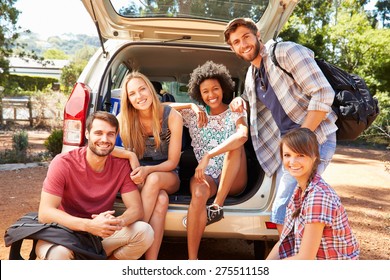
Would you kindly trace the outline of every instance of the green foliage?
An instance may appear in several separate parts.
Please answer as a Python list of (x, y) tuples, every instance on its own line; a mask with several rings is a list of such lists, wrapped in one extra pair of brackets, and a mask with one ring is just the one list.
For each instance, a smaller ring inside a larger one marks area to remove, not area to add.
[(161, 0), (159, 1), (144, 1), (142, 5), (137, 5), (133, 3), (129, 3), (127, 7), (120, 9), (119, 14), (130, 17), (135, 17), (144, 16), (148, 14), (152, 14), (154, 15), (158, 14), (171, 17), (183, 16), (188, 14), (195, 15), (200, 18), (210, 17), (217, 20), (222, 19), (232, 19), (236, 17), (249, 17), (256, 21), (258, 21), (267, 7), (268, 1), (260, 0), (251, 1), (249, 4), (242, 1), (234, 1), (233, 6), (231, 1), (207, 1), (203, 0), (183, 1)]
[(39, 162), (46, 161), (50, 159), (50, 155), (46, 152), (34, 153), (29, 153), (28, 134), (26, 131), (18, 131), (13, 133), (12, 138), (12, 149), (7, 149), (0, 151), (0, 164), (16, 163)]
[(64, 51), (56, 49), (48, 49), (43, 53), (43, 57), (46, 59), (54, 59), (67, 60), (69, 57)]
[(372, 26), (372, 18), (364, 11), (363, 6), (369, 1), (359, 0), (332, 1), (308, 0), (301, 0), (298, 4), (288, 23), (280, 34), (285, 40), (291, 40), (306, 46), (313, 50), (317, 56), (325, 59), (348, 71), (362, 76), (365, 80), (373, 94), (379, 91), (388, 92), (390, 87), (390, 55), (390, 29), (378, 29)]
[(15, 0), (5, 0), (1, 1), (0, 8), (0, 69), (2, 69), (0, 72), (0, 85), (3, 85), (6, 80), (9, 67), (9, 63), (7, 59), (12, 53), (12, 49), (18, 36), (17, 30), (20, 28), (16, 25), (19, 13), (19, 12), (13, 5), (15, 4)]
[(86, 64), (86, 62), (77, 63), (72, 61), (69, 65), (65, 66), (62, 70), (61, 77), (61, 82), (63, 86), (64, 84), (64, 90), (65, 92), (69, 92), (77, 80), (79, 76), (84, 68)]
[(333, 62), (349, 72), (355, 73), (365, 78), (366, 82), (374, 95), (378, 91), (388, 91), (390, 84), (390, 76), (388, 75), (390, 68), (390, 58), (388, 54), (390, 53), (390, 29), (375, 29), (371, 26), (368, 18), (364, 11), (351, 10), (350, 5), (342, 4), (338, 11), (337, 24), (329, 28), (329, 36), (333, 49)]
[(378, 0), (375, 6), (377, 7), (377, 12), (376, 10), (374, 19), (375, 18), (379, 17), (381, 21), (382, 26), (385, 27), (389, 28), (390, 26), (390, 1), (388, 0)]
[(387, 131), (390, 135), (390, 97), (388, 93), (389, 92), (378, 92), (375, 97), (378, 99), (380, 106), (381, 111), (380, 114), (374, 123), (382, 127), (386, 127), (387, 124)]
[(6, 83), (5, 90), (4, 94), (9, 96), (18, 95), (18, 92), (25, 91), (32, 91), (43, 90), (52, 85), (54, 83), (59, 81), (55, 78), (43, 77), (19, 76), (20, 75), (9, 75)]
[(76, 51), (74, 55), (73, 60), (75, 62), (82, 63), (86, 64), (96, 51), (97, 49), (98, 48), (86, 45), (84, 47)]
[(375, 13), (364, 11), (364, 5), (370, 1), (364, 0), (337, 0), (331, 1), (313, 0), (301, 0), (298, 4), (288, 23), (279, 35), (285, 40), (291, 40), (306, 46), (313, 50), (317, 56), (329, 61), (351, 73), (357, 74), (364, 78), (372, 94), (378, 98), (381, 113), (370, 127), (361, 137), (366, 141), (390, 145), (390, 96), (389, 92), (390, 84), (390, 31), (384, 23), (382, 28), (375, 23), (376, 15), (380, 14), (382, 20), (388, 23), (390, 1), (377, 1), (377, 7), (381, 7)]
[(390, 148), (390, 95), (386, 92), (378, 92), (375, 97), (378, 99), (380, 109), (380, 113), (376, 119), (370, 127), (360, 136), (358, 140), (370, 143), (370, 144)]
[(28, 141), (28, 135), (26, 131), (20, 131), (22, 132), (15, 133), (12, 138), (13, 144), (13, 149), (11, 153), (10, 153), (13, 157), (16, 162), (26, 162), (27, 157)]
[(45, 140), (44, 144), (47, 149), (48, 150), (50, 155), (53, 157), (60, 153), (61, 153), (62, 148), (63, 132), (61, 129), (56, 129), (52, 131), (49, 137)]
[(53, 36), (48, 38), (47, 41), (51, 49), (56, 49), (61, 50), (68, 55), (72, 55), (85, 46), (89, 46), (97, 48), (100, 47), (100, 42), (97, 36), (90, 36), (82, 34), (63, 34), (66, 36)]
[(332, 11), (332, 1), (314, 0), (301, 0), (296, 7), (292, 15), (280, 34), (281, 38), (299, 43), (313, 50), (318, 56), (327, 58), (329, 54), (327, 33), (328, 27), (332, 19), (331, 9)]
[(17, 151), (22, 153), (26, 153), (27, 152), (28, 144), (28, 135), (26, 131), (20, 131), (22, 132), (15, 133), (12, 138), (13, 140), (13, 149)]

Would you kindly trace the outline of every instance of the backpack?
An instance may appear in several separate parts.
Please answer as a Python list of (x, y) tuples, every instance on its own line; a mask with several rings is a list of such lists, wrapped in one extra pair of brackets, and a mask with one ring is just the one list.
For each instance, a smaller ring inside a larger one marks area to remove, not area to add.
[[(332, 107), (338, 118), (336, 122), (338, 129), (336, 133), (337, 140), (355, 140), (363, 131), (369, 127), (376, 118), (380, 112), (378, 104), (378, 100), (371, 95), (365, 81), (359, 76), (354, 74), (350, 74), (343, 70), (325, 61), (324, 59), (314, 59), (335, 92), (335, 96)], [(279, 64), (275, 55), (275, 50), (278, 43), (276, 41), (271, 50), (271, 61), (293, 79), (293, 76)]]
[(35, 250), (36, 244), (38, 240), (44, 240), (48, 242), (64, 246), (73, 251), (76, 260), (85, 260), (89, 259), (98, 260), (103, 260), (107, 258), (107, 256), (102, 245), (100, 237), (91, 234), (87, 232), (73, 231), (68, 228), (55, 223), (47, 223), (43, 224), (38, 222), (38, 215), (36, 212), (32, 212), (25, 215), (18, 220), (6, 230), (4, 237), (6, 247), (11, 246), (9, 257), (10, 260), (22, 260), (23, 258), (20, 253), (20, 252), (24, 239), (33, 239), (33, 245), (28, 258), (31, 260), (36, 258)]

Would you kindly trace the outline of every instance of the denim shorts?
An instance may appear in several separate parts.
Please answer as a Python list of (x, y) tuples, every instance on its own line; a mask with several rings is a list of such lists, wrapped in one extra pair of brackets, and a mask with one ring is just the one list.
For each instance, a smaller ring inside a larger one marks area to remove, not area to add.
[[(278, 224), (283, 224), (285, 216), (287, 206), (297, 184), (295, 178), (290, 175), (288, 171), (286, 171), (282, 163), (276, 173), (276, 182), (277, 190), (274, 202), (273, 201), (271, 216), (271, 222)], [(321, 162), (317, 169), (317, 173), (322, 174), (330, 162), (335, 152), (336, 146), (336, 133), (332, 133), (334, 134), (329, 135), (326, 142), (319, 146)]]

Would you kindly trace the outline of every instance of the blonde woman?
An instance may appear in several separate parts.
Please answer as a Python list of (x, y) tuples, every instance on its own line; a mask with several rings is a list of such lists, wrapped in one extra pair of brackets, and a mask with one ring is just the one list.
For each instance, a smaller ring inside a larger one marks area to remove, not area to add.
[(115, 156), (129, 159), (132, 170), (130, 177), (140, 188), (144, 211), (143, 220), (151, 225), (154, 231), (154, 242), (145, 255), (145, 259), (157, 259), (164, 231), (165, 218), (169, 202), (168, 194), (172, 194), (179, 189), (180, 183), (177, 167), (180, 159), (183, 123), (181, 115), (175, 110), (168, 106), (162, 105), (152, 84), (146, 76), (138, 72), (132, 72), (125, 79), (121, 100), (121, 112), (118, 116), (120, 127), (120, 134), (125, 150), (117, 148), (113, 151)]

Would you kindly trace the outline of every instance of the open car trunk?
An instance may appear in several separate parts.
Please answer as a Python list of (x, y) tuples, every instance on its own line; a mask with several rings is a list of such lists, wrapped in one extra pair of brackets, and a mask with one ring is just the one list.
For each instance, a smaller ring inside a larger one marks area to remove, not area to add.
[[(246, 71), (249, 64), (238, 58), (227, 46), (213, 47), (208, 47), (201, 45), (185, 45), (175, 42), (153, 44), (138, 42), (126, 43), (111, 59), (112, 63), (106, 71), (106, 77), (101, 84), (100, 95), (95, 104), (99, 110), (104, 110), (108, 100), (112, 100), (109, 105), (113, 114), (118, 114), (120, 110), (119, 106), (121, 89), (114, 79), (120, 79), (120, 73), (136, 70), (146, 75), (152, 81), (171, 84), (175, 82), (176, 87), (170, 87), (171, 93), (178, 102), (195, 102), (189, 98), (186, 86), (189, 80), (190, 74), (195, 68), (209, 60), (223, 64), (228, 68), (235, 83), (235, 96), (242, 94)], [(179, 191), (169, 196), (171, 204), (189, 204), (190, 198), (189, 182), (194, 173), (197, 163), (191, 145), (191, 140), (187, 128), (183, 129), (182, 155), (179, 166), (179, 173), (181, 184)], [(231, 205), (242, 202), (248, 199), (258, 190), (264, 177), (264, 173), (258, 163), (249, 137), (248, 141), (245, 145), (247, 155), (248, 177), (248, 183), (244, 192), (236, 196), (227, 198), (225, 205)], [(121, 141), (117, 140), (117, 145), (121, 145)], [(110, 86), (111, 90), (107, 90)]]

